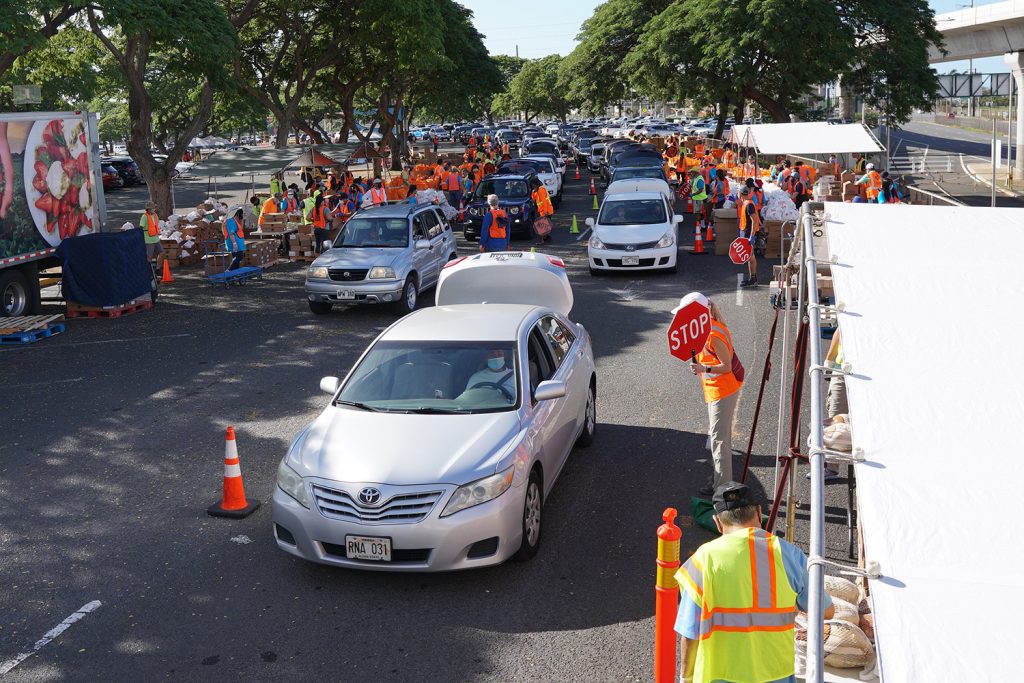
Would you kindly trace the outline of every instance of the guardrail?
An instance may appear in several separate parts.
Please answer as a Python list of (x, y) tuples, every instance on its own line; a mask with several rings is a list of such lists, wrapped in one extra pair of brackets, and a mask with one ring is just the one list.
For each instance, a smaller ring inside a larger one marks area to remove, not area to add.
[(914, 174), (951, 173), (960, 167), (958, 155), (926, 155), (900, 156), (889, 157), (889, 171), (901, 174)]
[(919, 205), (965, 206), (964, 203), (950, 196), (946, 196), (930, 192), (914, 186), (908, 185), (905, 187), (910, 204)]

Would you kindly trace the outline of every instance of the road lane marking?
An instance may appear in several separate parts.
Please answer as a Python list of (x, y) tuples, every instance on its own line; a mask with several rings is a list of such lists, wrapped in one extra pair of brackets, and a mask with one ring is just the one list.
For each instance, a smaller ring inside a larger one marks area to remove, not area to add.
[(739, 308), (743, 306), (744, 290), (742, 286), (743, 276), (742, 271), (741, 273), (737, 273), (736, 278), (737, 282), (736, 289), (736, 304)]
[[(63, 348), (73, 346), (102, 344), (113, 343), (121, 343), (141, 341), (147, 341), (159, 339), (164, 339), (188, 337), (194, 337), (194, 334), (186, 333), (142, 337), (122, 338), (81, 342), (74, 342), (62, 344), (59, 348)], [(31, 346), (23, 350), (41, 349), (46, 347), (45, 346)]]
[(11, 389), (24, 388), (47, 385), (62, 383), (69, 383), (82, 381), (84, 377), (80, 377), (76, 378), (71, 378), (67, 379), (38, 382), (26, 383), (15, 385), (9, 385), (4, 388)]
[(59, 636), (73, 624), (100, 607), (102, 603), (97, 599), (84, 605), (66, 618), (59, 624), (45, 634), (34, 644), (31, 650), (21, 653), (0, 665), (0, 676), (7, 673)]

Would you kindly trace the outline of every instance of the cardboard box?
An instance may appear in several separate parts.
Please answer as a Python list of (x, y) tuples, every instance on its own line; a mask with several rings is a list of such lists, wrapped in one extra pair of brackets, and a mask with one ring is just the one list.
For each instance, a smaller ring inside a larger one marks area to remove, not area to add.
[(730, 244), (739, 236), (738, 218), (735, 209), (723, 209), (715, 211), (715, 231), (716, 235), (715, 246), (715, 255), (727, 255)]

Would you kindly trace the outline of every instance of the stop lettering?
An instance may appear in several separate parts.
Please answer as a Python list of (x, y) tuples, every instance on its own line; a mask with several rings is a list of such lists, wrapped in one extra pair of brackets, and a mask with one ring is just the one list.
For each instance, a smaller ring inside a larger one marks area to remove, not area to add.
[(742, 265), (748, 262), (752, 255), (752, 250), (748, 238), (739, 237), (730, 244), (729, 251), (729, 256), (732, 262), (737, 265)]
[(677, 312), (668, 330), (668, 342), (671, 355), (685, 361), (689, 361), (704, 348), (711, 332), (711, 314), (710, 309), (695, 300)]

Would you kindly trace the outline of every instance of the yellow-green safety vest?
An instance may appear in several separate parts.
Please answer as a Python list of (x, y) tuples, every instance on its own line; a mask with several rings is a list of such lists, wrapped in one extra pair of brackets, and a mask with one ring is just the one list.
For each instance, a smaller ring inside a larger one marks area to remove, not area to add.
[(703, 178), (698, 176), (691, 180), (691, 199), (695, 201), (702, 201), (708, 198), (706, 182), (698, 195), (697, 191), (697, 185), (698, 181), (703, 182)]
[(708, 683), (714, 680), (726, 680), (736, 683), (755, 683), (780, 679), (794, 674), (796, 592), (792, 589), (784, 567), (779, 539), (759, 528), (748, 528), (731, 532), (702, 545), (677, 571), (676, 578), (682, 590), (701, 607), (699, 639), (693, 682)]

